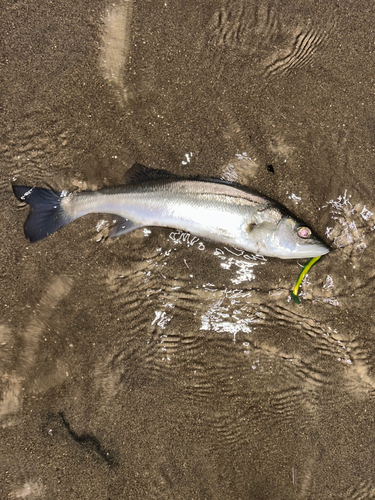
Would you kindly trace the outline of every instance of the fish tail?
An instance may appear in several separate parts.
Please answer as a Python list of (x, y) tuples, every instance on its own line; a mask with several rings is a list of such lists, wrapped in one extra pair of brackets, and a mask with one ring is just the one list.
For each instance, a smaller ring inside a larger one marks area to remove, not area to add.
[(24, 186), (17, 186), (13, 185), (13, 190), (16, 197), (21, 201), (30, 205), (30, 211), (24, 226), (25, 235), (31, 242), (35, 242), (45, 238), (68, 224), (72, 219), (65, 214), (61, 202), (63, 198), (62, 194), (49, 189), (39, 188)]

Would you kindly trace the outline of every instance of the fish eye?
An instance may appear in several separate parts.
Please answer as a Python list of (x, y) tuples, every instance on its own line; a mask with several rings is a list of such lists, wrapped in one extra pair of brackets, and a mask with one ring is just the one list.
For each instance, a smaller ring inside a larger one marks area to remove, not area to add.
[(311, 235), (311, 231), (308, 227), (302, 226), (298, 228), (297, 233), (299, 237), (305, 239), (310, 237)]

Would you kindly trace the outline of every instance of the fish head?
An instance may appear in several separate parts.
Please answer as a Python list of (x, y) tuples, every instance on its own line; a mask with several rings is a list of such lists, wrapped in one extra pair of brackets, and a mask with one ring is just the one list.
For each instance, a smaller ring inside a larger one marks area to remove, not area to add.
[(285, 215), (281, 218), (273, 235), (269, 240), (269, 244), (273, 249), (279, 258), (289, 259), (300, 258), (311, 258), (321, 256), (327, 254), (330, 250), (328, 246), (305, 224), (294, 217), (290, 214), (283, 214)]
[(250, 237), (256, 249), (256, 253), (266, 256), (284, 259), (311, 258), (323, 255), (329, 252), (329, 247), (323, 243), (313, 231), (305, 224), (297, 219), (290, 213), (275, 207), (263, 209), (258, 211), (258, 220), (254, 223), (248, 225), (248, 237)]

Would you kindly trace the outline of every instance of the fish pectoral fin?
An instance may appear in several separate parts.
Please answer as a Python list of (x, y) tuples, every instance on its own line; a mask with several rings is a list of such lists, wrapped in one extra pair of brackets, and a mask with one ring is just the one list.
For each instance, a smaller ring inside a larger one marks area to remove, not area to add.
[(111, 228), (109, 232), (108, 237), (117, 237), (121, 235), (126, 234), (138, 228), (142, 227), (142, 225), (137, 224), (130, 220), (121, 217), (117, 217), (115, 225)]
[(271, 233), (275, 231), (277, 229), (277, 225), (271, 222), (261, 222), (263, 223), (255, 224), (255, 225), (250, 223), (248, 226), (248, 231), (251, 235), (256, 236), (258, 240), (263, 239)]
[(125, 174), (125, 179), (124, 179), (127, 184), (134, 184), (142, 182), (148, 182), (163, 179), (173, 179), (175, 180), (180, 178), (180, 177), (166, 170), (160, 169), (155, 169), (147, 167), (141, 164), (135, 163)]

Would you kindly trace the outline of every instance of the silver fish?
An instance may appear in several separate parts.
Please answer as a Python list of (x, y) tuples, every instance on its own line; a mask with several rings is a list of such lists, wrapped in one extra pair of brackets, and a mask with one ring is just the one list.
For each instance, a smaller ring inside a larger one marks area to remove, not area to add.
[(118, 221), (110, 232), (110, 236), (120, 236), (143, 226), (154, 226), (175, 228), (219, 243), (231, 246), (260, 255), (285, 259), (310, 258), (326, 254), (330, 250), (309, 228), (278, 203), (245, 187), (216, 179), (184, 179), (162, 170), (155, 170), (136, 164), (127, 173), (127, 183), (121, 186), (93, 191), (74, 192), (67, 195), (47, 189), (22, 186), (13, 186), (14, 193), (18, 199), (29, 204), (31, 209), (24, 227), (26, 237), (32, 242), (41, 240), (76, 219), (90, 213), (103, 213), (115, 215)]

